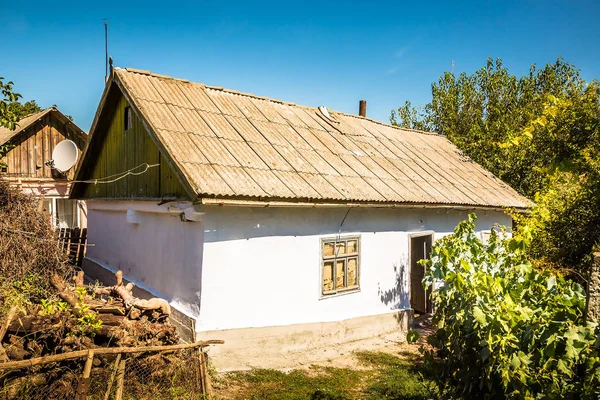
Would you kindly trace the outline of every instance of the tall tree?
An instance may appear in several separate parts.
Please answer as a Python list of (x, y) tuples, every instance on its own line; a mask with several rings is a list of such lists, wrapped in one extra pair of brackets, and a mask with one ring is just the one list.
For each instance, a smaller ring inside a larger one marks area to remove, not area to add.
[(538, 206), (530, 216), (522, 221), (534, 230), (533, 254), (543, 263), (571, 267), (582, 267), (594, 244), (600, 242), (600, 192), (600, 182), (598, 149), (600, 109), (600, 85), (597, 81), (585, 82), (573, 65), (558, 58), (556, 62), (539, 69), (533, 64), (528, 74), (520, 77), (511, 74), (500, 59), (489, 59), (484, 67), (470, 75), (462, 73), (458, 77), (448, 71), (432, 84), (432, 101), (423, 107), (415, 108), (408, 102), (397, 110), (392, 111), (391, 122), (399, 126), (434, 131), (445, 135), (465, 153), (526, 196), (537, 201)]

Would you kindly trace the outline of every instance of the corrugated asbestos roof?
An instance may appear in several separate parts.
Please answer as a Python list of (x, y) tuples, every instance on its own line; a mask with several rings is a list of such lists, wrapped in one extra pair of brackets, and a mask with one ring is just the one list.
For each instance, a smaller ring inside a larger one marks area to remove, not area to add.
[(301, 201), (418, 203), (526, 208), (531, 204), (510, 187), (464, 155), (443, 136), (401, 129), (362, 117), (329, 111), (335, 121), (328, 120), (320, 110), (155, 74), (145, 71), (115, 68), (113, 77), (169, 153), (188, 182), (200, 197), (225, 197), (271, 199), (291, 199)]

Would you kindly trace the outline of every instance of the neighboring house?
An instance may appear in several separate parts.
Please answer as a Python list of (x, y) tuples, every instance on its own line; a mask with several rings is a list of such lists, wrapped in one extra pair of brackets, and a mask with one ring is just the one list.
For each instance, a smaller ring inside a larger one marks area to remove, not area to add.
[(434, 240), (448, 233), (473, 210), (479, 215), (477, 229), (485, 234), (496, 224), (511, 225), (511, 219), (503, 208), (526, 209), (528, 201), (464, 155), (443, 136), (393, 127), (364, 117), (308, 107), (132, 69), (113, 69), (91, 128), (90, 141), (76, 175), (77, 180), (93, 180), (130, 170), (147, 172), (126, 177), (113, 184), (75, 184), (71, 197), (88, 201), (89, 247), (83, 269), (123, 270), (126, 277), (150, 292), (168, 298), (174, 307), (196, 319), (197, 338), (225, 338), (226, 344), (215, 351), (237, 351), (240, 358), (252, 351), (291, 350), (355, 339), (406, 327), (413, 311), (429, 311), (428, 296), (422, 286), (423, 268), (416, 262), (427, 255)]
[(74, 169), (63, 174), (46, 164), (52, 159), (52, 151), (58, 143), (66, 139), (72, 140), (78, 148), (80, 155), (87, 143), (88, 135), (55, 107), (51, 107), (26, 117), (20, 120), (16, 129), (12, 131), (0, 126), (0, 145), (7, 144), (12, 147), (1, 161), (6, 165), (0, 169), (0, 178), (5, 179), (22, 189), (24, 193), (33, 195), (43, 199), (43, 208), (50, 214), (53, 225), (58, 228), (86, 227), (86, 216), (85, 203), (69, 199), (71, 184), (68, 180), (74, 177)]

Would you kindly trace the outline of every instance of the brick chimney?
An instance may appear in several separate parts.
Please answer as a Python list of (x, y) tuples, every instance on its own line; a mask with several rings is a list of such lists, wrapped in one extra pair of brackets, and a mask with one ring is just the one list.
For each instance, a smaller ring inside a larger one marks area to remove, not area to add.
[(359, 103), (359, 115), (363, 117), (366, 117), (366, 100), (360, 100)]

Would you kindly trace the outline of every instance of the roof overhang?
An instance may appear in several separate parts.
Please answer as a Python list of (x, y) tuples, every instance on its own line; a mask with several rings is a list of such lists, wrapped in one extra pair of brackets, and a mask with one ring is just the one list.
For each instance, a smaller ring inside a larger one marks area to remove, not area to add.
[(394, 209), (423, 209), (452, 210), (471, 211), (475, 210), (504, 212), (511, 211), (519, 213), (526, 213), (530, 211), (525, 208), (514, 208), (486, 206), (425, 203), (396, 203), (374, 202), (315, 202), (309, 201), (301, 202), (270, 200), (253, 200), (220, 198), (199, 198), (197, 203), (209, 206), (259, 207), (264, 208), (270, 207), (275, 208), (320, 208), (324, 209), (341, 208), (371, 208)]

